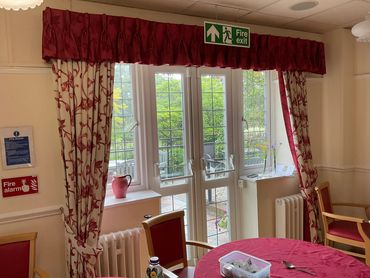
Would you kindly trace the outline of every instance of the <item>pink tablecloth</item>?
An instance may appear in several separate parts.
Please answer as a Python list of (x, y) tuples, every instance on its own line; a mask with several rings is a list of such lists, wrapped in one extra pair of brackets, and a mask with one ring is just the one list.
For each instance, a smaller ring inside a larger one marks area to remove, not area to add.
[(294, 270), (286, 269), (281, 262), (284, 260), (291, 262), (297, 266), (304, 267), (316, 273), (316, 277), (330, 277), (334, 278), (349, 277), (370, 278), (370, 268), (358, 260), (341, 252), (331, 248), (302, 241), (285, 239), (267, 238), (260, 238), (256, 239), (247, 239), (231, 242), (218, 247), (205, 254), (197, 265), (195, 271), (195, 278), (213, 278), (222, 277), (219, 272), (219, 264), (218, 259), (230, 252), (236, 250), (246, 253), (270, 262), (272, 264), (271, 271), (271, 278), (289, 277), (302, 278), (308, 278), (313, 276)]

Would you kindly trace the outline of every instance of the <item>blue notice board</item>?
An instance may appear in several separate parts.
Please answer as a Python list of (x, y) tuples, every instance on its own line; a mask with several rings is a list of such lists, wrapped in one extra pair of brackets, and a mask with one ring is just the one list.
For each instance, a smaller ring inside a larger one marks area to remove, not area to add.
[(30, 147), (29, 142), (29, 137), (27, 136), (21, 136), (23, 137), (18, 137), (4, 138), (5, 152), (6, 160), (6, 164), (9, 166), (23, 164), (27, 164), (31, 163)]
[(3, 167), (6, 169), (16, 168), (23, 167), (30, 167), (34, 166), (33, 148), (33, 144), (32, 127), (16, 127), (12, 128), (0, 128), (0, 134), (2, 149), (2, 153)]

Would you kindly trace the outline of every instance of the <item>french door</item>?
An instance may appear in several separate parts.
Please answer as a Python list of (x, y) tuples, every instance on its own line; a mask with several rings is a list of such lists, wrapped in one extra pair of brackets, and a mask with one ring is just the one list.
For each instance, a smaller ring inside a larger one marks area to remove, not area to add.
[(162, 213), (177, 209), (185, 209), (186, 234), (188, 238), (206, 241), (214, 245), (219, 245), (234, 239), (236, 234), (235, 227), (235, 180), (232, 104), (232, 87), (231, 70), (208, 68), (191, 68), (163, 66), (159, 67), (151, 66), (148, 74), (151, 81), (151, 102), (155, 103), (155, 109), (151, 113), (153, 128), (153, 161), (154, 165), (152, 187), (162, 195), (161, 206)]

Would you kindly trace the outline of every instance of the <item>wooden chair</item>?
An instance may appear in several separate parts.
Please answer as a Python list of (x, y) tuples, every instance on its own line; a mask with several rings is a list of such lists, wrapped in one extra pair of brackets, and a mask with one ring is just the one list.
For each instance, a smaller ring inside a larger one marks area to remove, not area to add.
[(35, 278), (33, 277), (47, 278), (49, 277), (47, 273), (39, 268), (35, 267), (35, 242), (37, 235), (36, 231), (32, 233), (28, 233), (11, 235), (0, 236), (0, 277), (13, 278)]
[[(325, 245), (328, 245), (332, 242), (336, 242), (360, 248), (364, 250), (364, 254), (361, 253), (348, 251), (340, 249), (339, 250), (350, 255), (362, 258), (366, 260), (366, 264), (370, 267), (370, 210), (369, 212), (370, 205), (350, 203), (332, 203), (330, 197), (329, 182), (326, 182), (315, 188), (318, 195), (319, 205), (322, 217), (323, 226), (325, 235)], [(364, 208), (368, 220), (364, 219), (336, 214), (333, 212), (333, 206), (342, 206)]]
[[(147, 220), (142, 223), (145, 231), (148, 245), (149, 255), (159, 257), (161, 266), (164, 267), (164, 274), (168, 277), (194, 277), (194, 267), (188, 266), (186, 245), (191, 245), (208, 249), (213, 249), (213, 246), (209, 245), (209, 244), (197, 241), (185, 241), (184, 216), (184, 211), (180, 210), (155, 216)], [(166, 269), (175, 267), (176, 266), (181, 266), (171, 273)]]

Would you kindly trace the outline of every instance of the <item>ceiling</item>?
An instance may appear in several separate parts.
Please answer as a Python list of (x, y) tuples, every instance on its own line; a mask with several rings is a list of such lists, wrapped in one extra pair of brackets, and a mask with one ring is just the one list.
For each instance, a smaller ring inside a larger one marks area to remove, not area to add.
[[(267, 0), (86, 0), (89, 1), (152, 10), (195, 16), (216, 20), (221, 20), (289, 29), (317, 33), (324, 33), (337, 28), (350, 28), (355, 24), (363, 20), (370, 10), (370, 0)], [(307, 2), (318, 2), (318, 5), (308, 10), (296, 11), (289, 8), (296, 3)]]

